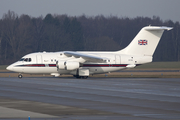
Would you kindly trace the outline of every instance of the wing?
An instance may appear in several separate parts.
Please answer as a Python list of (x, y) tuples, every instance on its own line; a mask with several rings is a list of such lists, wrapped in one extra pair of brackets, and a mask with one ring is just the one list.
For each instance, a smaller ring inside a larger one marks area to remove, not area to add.
[(90, 62), (107, 62), (105, 61), (110, 59), (106, 58), (98, 57), (97, 56), (90, 54), (92, 55), (77, 52), (68, 51), (64, 51), (64, 55), (66, 55), (68, 57), (74, 56), (76, 58), (80, 58), (81, 57), (87, 61)]

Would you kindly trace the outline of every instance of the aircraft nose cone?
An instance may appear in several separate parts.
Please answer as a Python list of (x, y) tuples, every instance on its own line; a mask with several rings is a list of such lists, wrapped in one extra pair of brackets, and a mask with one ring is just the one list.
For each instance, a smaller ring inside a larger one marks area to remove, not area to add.
[(13, 66), (11, 65), (9, 65), (6, 69), (10, 71), (14, 70), (13, 69)]

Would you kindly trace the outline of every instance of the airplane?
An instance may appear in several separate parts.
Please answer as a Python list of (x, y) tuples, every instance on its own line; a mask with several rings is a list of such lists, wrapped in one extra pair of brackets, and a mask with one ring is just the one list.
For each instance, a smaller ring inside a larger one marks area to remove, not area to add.
[(147, 27), (143, 27), (131, 42), (128, 46), (121, 50), (112, 52), (84, 51), (73, 51), (51, 52), (39, 52), (27, 54), (18, 61), (10, 65), (6, 68), (7, 70), (17, 72), (19, 73), (18, 77), (20, 78), (24, 77), (21, 75), (25, 73), (30, 74), (49, 74), (54, 76), (57, 77), (64, 74), (68, 74), (72, 75), (77, 78), (83, 78), (85, 79), (90, 75), (106, 73), (117, 71), (128, 68), (133, 68), (139, 65), (152, 62), (154, 52), (157, 46), (164, 31), (165, 30), (169, 30), (173, 29), (172, 27), (160, 26), (145, 26)]

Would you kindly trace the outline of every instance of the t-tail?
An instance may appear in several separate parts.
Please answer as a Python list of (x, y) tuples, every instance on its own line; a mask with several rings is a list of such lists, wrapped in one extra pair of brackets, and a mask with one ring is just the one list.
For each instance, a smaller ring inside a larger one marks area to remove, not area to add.
[(170, 30), (173, 28), (169, 27), (164, 27), (152, 26), (149, 26), (142, 28), (140, 31), (132, 41), (127, 47), (117, 52), (120, 52), (122, 54), (134, 55), (147, 56), (153, 56), (155, 50), (157, 46), (164, 31), (165, 30)]
[(153, 55), (158, 44), (165, 29), (166, 30), (170, 30), (173, 28), (169, 27), (164, 27), (152, 26), (149, 26), (142, 28), (140, 31), (132, 41), (127, 47), (119, 51), (117, 51), (117, 53), (123, 55), (121, 58), (121, 63), (123, 64), (127, 63), (129, 65), (125, 66), (128, 68), (132, 68), (138, 65), (152, 62), (153, 56)]

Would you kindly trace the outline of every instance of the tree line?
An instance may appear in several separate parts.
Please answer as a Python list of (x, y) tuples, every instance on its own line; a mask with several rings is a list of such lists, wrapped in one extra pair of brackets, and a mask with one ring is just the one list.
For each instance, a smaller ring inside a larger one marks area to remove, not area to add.
[(170, 20), (162, 21), (159, 17), (153, 16), (152, 18), (146, 17), (141, 17), (131, 18), (125, 17), (119, 18), (116, 16), (111, 16), (105, 17), (102, 15), (94, 16), (88, 17), (90, 16), (83, 15), (78, 17), (74, 17), (66, 15), (56, 15), (48, 14), (44, 17), (41, 16), (36, 18), (25, 14), (18, 16), (14, 11), (9, 11), (3, 15), (2, 19), (0, 19), (0, 64), (8, 64), (18, 60), (23, 56), (29, 53), (36, 52), (45, 51), (49, 52), (58, 51), (96, 51), (116, 51), (122, 49), (127, 46), (143, 26), (151, 25), (166, 26), (173, 27), (173, 30), (166, 32), (163, 36), (155, 52), (154, 57), (154, 61), (180, 61), (180, 41), (179, 32), (180, 26), (179, 22), (174, 22)]

